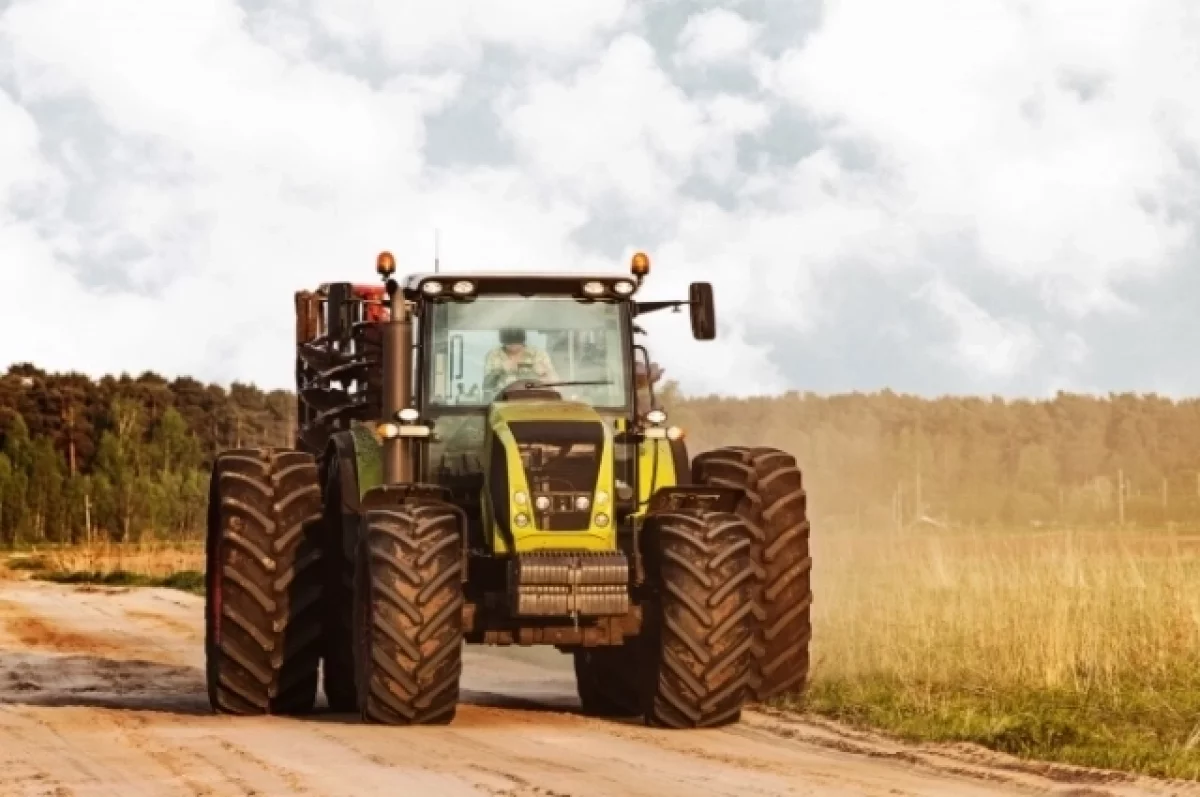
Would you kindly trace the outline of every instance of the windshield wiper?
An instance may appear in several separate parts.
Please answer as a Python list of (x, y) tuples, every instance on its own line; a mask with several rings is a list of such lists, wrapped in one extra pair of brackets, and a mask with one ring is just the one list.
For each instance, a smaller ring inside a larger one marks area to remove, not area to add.
[(589, 386), (612, 385), (612, 380), (594, 381), (568, 381), (550, 382), (528, 381), (523, 384), (526, 389), (534, 389), (540, 387), (544, 387), (549, 388), (565, 386)]

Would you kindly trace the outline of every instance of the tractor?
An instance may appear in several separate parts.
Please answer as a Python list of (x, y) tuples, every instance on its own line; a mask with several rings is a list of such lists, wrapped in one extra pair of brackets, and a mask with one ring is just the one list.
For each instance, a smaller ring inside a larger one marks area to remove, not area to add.
[(330, 710), (389, 725), (446, 724), (456, 717), (465, 645), (548, 645), (572, 657), (582, 711), (591, 716), (638, 717), (654, 728), (707, 728), (737, 722), (746, 704), (804, 688), (809, 668), (811, 564), (805, 488), (795, 458), (774, 448), (727, 446), (690, 457), (682, 430), (670, 424), (654, 393), (655, 371), (637, 319), (655, 311), (687, 308), (695, 340), (716, 338), (712, 284), (691, 283), (687, 300), (644, 301), (637, 298), (651, 267), (645, 253), (635, 253), (628, 273), (420, 273), (397, 279), (393, 255), (383, 251), (375, 264), (383, 285), (327, 284), (295, 294), (297, 422), (293, 447), (222, 451), (212, 466), (207, 535), (206, 672), (210, 704), (217, 713), (300, 715), (313, 712), (322, 688)]

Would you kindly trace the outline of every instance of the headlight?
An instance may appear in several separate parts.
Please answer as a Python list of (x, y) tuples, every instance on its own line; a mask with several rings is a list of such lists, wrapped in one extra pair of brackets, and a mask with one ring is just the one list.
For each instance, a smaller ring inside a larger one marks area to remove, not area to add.
[(609, 522), (609, 518), (605, 513), (600, 513), (595, 516), (595, 522), (597, 526), (602, 528), (607, 527)]
[(433, 281), (423, 283), (422, 290), (426, 295), (439, 295), (443, 290), (443, 286), (441, 282)]
[(380, 437), (387, 439), (391, 439), (400, 435), (400, 429), (396, 424), (388, 423), (383, 423), (378, 426), (376, 430)]
[(545, 496), (538, 496), (535, 501), (535, 505), (537, 509), (544, 511), (550, 508), (551, 504), (549, 497)]
[(526, 493), (522, 491), (518, 491), (513, 494), (513, 499), (514, 503), (520, 506), (525, 506), (528, 500), (528, 497)]
[(589, 281), (583, 285), (583, 290), (585, 294), (593, 296), (603, 295), (605, 288), (603, 283), (595, 281)]
[(452, 290), (456, 295), (466, 295), (472, 293), (475, 288), (474, 283), (465, 280), (463, 281), (458, 281), (453, 285)]
[(645, 417), (648, 422), (655, 425), (660, 425), (666, 421), (667, 417), (665, 411), (658, 409), (653, 409), (647, 412)]
[(635, 287), (632, 282), (622, 280), (617, 282), (613, 286), (613, 291), (619, 295), (623, 296), (627, 296), (633, 293)]
[(405, 423), (413, 423), (419, 420), (419, 412), (413, 408), (405, 408), (397, 412), (397, 419)]
[(601, 490), (596, 492), (595, 500), (598, 505), (602, 505), (607, 503), (609, 499), (609, 495), (605, 491)]
[(590, 506), (590, 500), (585, 496), (578, 496), (575, 501), (575, 506), (578, 511), (586, 511)]
[(526, 527), (529, 523), (529, 517), (524, 513), (519, 513), (514, 517), (514, 521), (517, 526), (522, 528)]

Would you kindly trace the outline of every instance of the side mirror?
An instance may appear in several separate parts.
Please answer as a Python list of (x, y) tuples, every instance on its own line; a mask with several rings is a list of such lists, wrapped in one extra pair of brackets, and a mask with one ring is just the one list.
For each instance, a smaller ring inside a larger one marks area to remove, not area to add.
[(699, 282), (690, 284), (689, 291), (689, 305), (691, 325), (694, 338), (698, 340), (713, 340), (716, 336), (716, 328), (715, 311), (712, 286), (706, 282)]

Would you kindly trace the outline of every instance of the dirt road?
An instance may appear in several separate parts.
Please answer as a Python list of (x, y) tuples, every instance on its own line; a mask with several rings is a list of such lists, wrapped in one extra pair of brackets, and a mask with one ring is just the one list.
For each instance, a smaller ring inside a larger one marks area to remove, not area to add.
[(578, 716), (569, 661), (555, 651), (469, 648), (459, 718), (449, 727), (405, 729), (361, 726), (351, 717), (327, 714), (301, 719), (215, 717), (208, 713), (202, 669), (202, 600), (176, 591), (69, 587), (31, 582), (0, 582), (0, 795), (120, 796), (169, 795), (424, 795), (519, 797), (774, 795), (940, 795), (962, 797), (1008, 794), (1054, 794), (1081, 797), (1183, 794), (1181, 786), (1059, 768), (1030, 766), (969, 749), (904, 748), (835, 728), (752, 712), (730, 730), (683, 733), (654, 731), (634, 723), (594, 720)]

